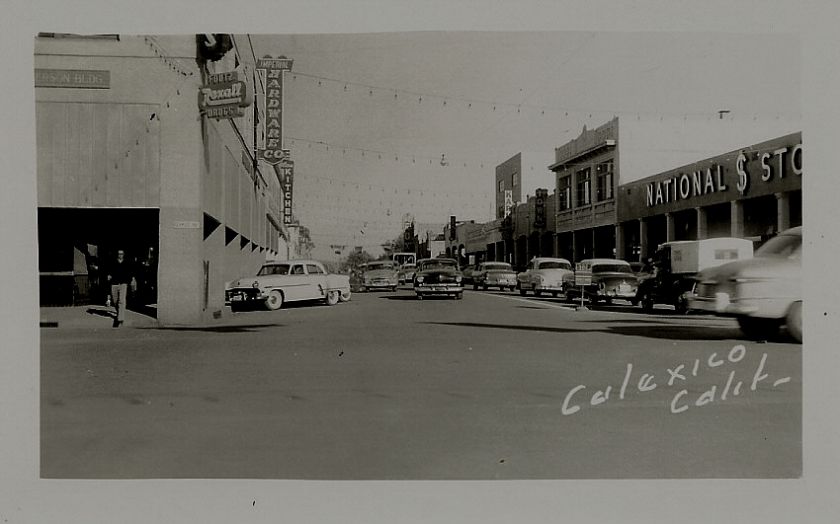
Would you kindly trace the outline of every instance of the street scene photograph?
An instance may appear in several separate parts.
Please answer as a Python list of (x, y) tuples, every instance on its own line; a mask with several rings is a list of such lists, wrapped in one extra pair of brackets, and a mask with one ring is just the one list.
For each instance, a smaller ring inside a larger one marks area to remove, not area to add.
[(34, 94), (37, 200), (39, 478), (52, 479), (469, 480), (622, 479), (800, 479), (803, 474), (803, 166), (801, 44), (796, 34), (574, 31), (399, 31), (375, 33), (252, 33), (148, 34), (39, 32), (34, 38)]

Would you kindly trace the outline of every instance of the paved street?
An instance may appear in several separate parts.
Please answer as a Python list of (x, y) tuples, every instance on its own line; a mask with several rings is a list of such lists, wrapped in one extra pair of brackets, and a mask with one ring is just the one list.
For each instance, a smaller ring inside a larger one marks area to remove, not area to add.
[(351, 302), (330, 307), (317, 304), (287, 306), (276, 312), (258, 311), (234, 314), (217, 326), (161, 329), (141, 324), (113, 330), (105, 317), (100, 330), (73, 326), (41, 329), (41, 476), (53, 478), (472, 479), (576, 478), (797, 477), (801, 472), (801, 347), (780, 336), (764, 343), (743, 340), (734, 321), (701, 315), (679, 316), (665, 309), (644, 315), (640, 309), (616, 306), (577, 312), (561, 299), (522, 297), (513, 293), (466, 291), (463, 300), (417, 300), (407, 286), (397, 292), (355, 293)]

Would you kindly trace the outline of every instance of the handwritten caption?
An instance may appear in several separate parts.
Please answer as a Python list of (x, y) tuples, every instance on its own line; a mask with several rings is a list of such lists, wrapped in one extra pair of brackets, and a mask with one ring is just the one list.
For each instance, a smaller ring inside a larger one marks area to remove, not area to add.
[[(661, 387), (676, 388), (687, 383), (691, 377), (697, 377), (701, 371), (726, 366), (733, 366), (743, 361), (747, 354), (746, 346), (740, 344), (735, 346), (725, 356), (712, 353), (706, 360), (698, 358), (690, 364), (681, 363), (672, 368), (666, 368), (666, 375), (647, 372), (634, 375), (634, 367), (632, 363), (627, 364), (625, 374), (618, 393), (618, 399), (623, 400), (628, 392), (647, 393)], [(744, 380), (736, 380), (736, 369), (729, 372), (725, 384), (720, 390), (717, 384), (711, 386), (696, 397), (691, 397), (688, 389), (679, 389), (673, 396), (669, 404), (670, 413), (676, 414), (683, 413), (694, 407), (701, 407), (741, 395), (745, 384)], [(579, 412), (587, 397), (587, 385), (581, 384), (572, 388), (565, 397), (561, 410), (563, 415), (572, 415)], [(749, 391), (755, 391), (761, 383), (772, 379), (765, 371), (768, 353), (763, 353), (749, 383)], [(613, 398), (613, 386), (609, 385), (604, 388), (596, 390), (589, 398), (588, 404), (593, 407), (607, 403)], [(776, 388), (791, 381), (791, 376), (785, 376), (772, 381), (772, 387)], [(661, 383), (656, 381), (666, 376), (667, 380)]]

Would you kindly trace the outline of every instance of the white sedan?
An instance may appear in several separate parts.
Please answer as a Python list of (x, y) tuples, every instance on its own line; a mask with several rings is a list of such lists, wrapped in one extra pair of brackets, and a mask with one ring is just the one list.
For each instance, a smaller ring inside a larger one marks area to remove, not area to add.
[(349, 301), (351, 294), (348, 275), (329, 274), (320, 262), (313, 260), (295, 260), (292, 261), (271, 262), (264, 264), (256, 276), (241, 278), (232, 282), (230, 286), (225, 292), (226, 303), (230, 304), (232, 310), (237, 311), (250, 304), (261, 303), (269, 310), (277, 310), (286, 302), (309, 300), (322, 300), (329, 305)]
[(530, 289), (537, 297), (544, 293), (549, 293), (555, 296), (564, 291), (564, 282), (575, 279), (571, 264), (568, 260), (561, 258), (538, 257), (531, 260), (525, 272), (519, 273), (517, 277), (517, 285), (523, 297)]

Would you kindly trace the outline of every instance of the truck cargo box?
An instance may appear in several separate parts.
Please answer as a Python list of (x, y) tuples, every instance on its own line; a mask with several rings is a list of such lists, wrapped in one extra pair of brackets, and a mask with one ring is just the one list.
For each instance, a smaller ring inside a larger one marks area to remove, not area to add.
[(696, 273), (705, 269), (718, 266), (736, 260), (752, 258), (753, 254), (753, 243), (749, 240), (738, 238), (723, 237), (692, 241), (676, 241), (666, 243), (659, 247), (668, 247), (671, 251), (671, 273), (676, 274)]

